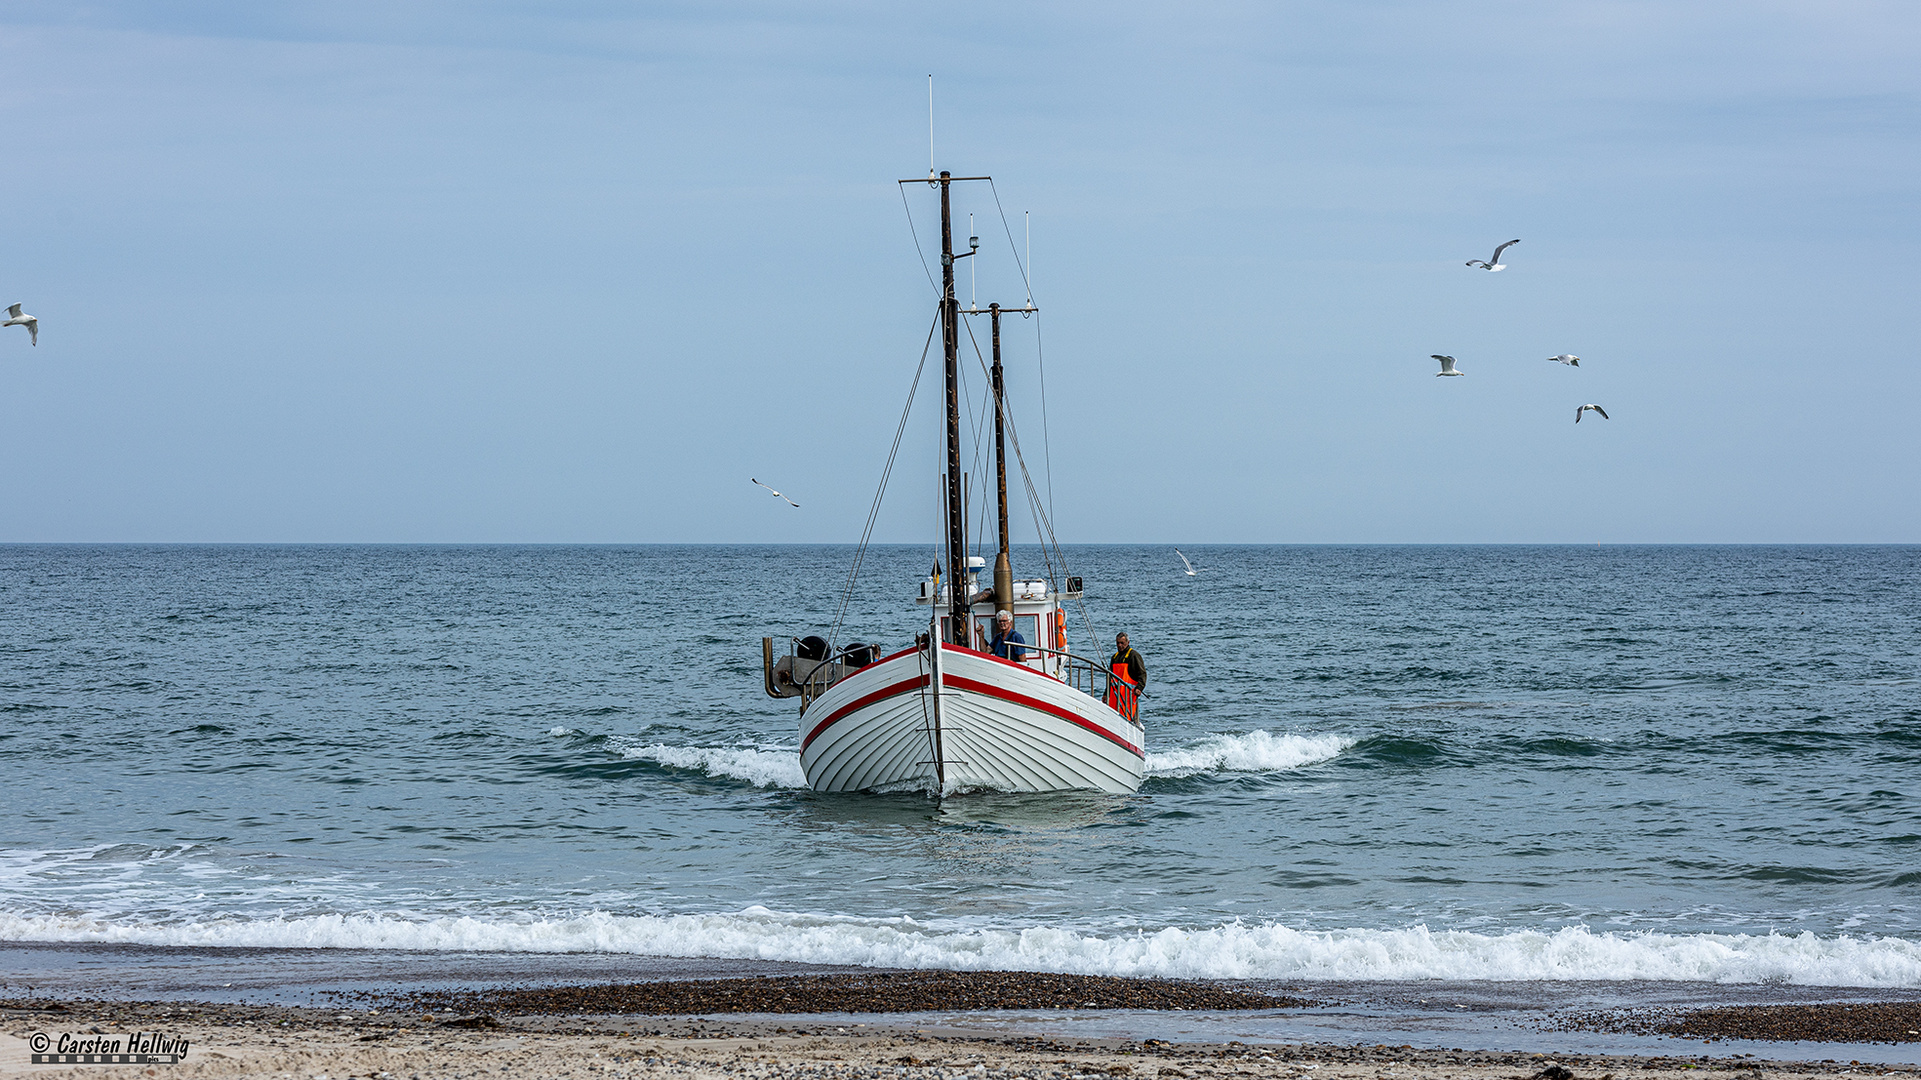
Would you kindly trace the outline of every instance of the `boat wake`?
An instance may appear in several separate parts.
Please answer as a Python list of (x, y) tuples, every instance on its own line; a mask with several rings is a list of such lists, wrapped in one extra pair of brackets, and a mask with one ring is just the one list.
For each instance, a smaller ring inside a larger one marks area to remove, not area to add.
[(1595, 932), (1585, 927), (1484, 933), (1427, 928), (1298, 930), (1274, 923), (1233, 923), (1198, 929), (1164, 928), (1105, 935), (1055, 927), (989, 928), (930, 924), (907, 918), (864, 918), (783, 913), (756, 906), (736, 913), (652, 916), (600, 912), (556, 917), (483, 915), (410, 918), (367, 913), (260, 919), (215, 918), (172, 924), (114, 922), (85, 916), (0, 914), (0, 941), (135, 943), (162, 946), (381, 949), (555, 953), (594, 952), (696, 958), (752, 959), (905, 969), (996, 970), (1211, 979), (1374, 980), (1663, 980), (1732, 984), (1755, 983), (1892, 988), (1921, 987), (1921, 943), (1897, 938), (1768, 934)]
[(1203, 773), (1226, 772), (1278, 772), (1301, 768), (1334, 758), (1357, 741), (1351, 737), (1328, 734), (1323, 735), (1275, 734), (1262, 729), (1247, 733), (1210, 736), (1185, 747), (1148, 754), (1148, 774), (1153, 777), (1180, 778)]
[(651, 762), (668, 768), (698, 772), (714, 778), (745, 781), (757, 787), (804, 789), (808, 786), (795, 748), (645, 745), (622, 748), (619, 752), (624, 759)]

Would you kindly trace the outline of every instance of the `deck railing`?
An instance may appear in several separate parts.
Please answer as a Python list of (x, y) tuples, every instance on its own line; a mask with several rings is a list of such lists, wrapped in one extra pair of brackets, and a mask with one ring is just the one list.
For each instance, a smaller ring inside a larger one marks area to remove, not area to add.
[[(1126, 679), (1115, 675), (1104, 664), (1068, 651), (1033, 645), (1023, 645), (1026, 651), (1061, 658), (1056, 674), (1067, 686), (1091, 696), (1104, 699), (1108, 705), (1138, 725), (1140, 689)], [(847, 650), (831, 653), (828, 660), (807, 660), (799, 657), (794, 647), (797, 642), (790, 640), (788, 655), (795, 685), (799, 691), (803, 710), (835, 682), (856, 670), (841, 663)]]
[(1113, 674), (1106, 665), (1067, 651), (1038, 646), (1024, 646), (1027, 650), (1063, 658), (1060, 677), (1067, 685), (1090, 696), (1105, 697), (1106, 703), (1134, 723), (1139, 724), (1139, 704), (1140, 690), (1131, 681)]

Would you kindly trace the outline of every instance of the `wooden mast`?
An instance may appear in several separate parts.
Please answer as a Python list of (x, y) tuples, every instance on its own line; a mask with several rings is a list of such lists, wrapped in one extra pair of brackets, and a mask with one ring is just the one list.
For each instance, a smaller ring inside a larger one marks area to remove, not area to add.
[[(942, 294), (941, 311), (946, 422), (946, 501), (949, 590), (949, 619), (953, 644), (968, 646), (971, 641), (971, 596), (967, 587), (965, 539), (965, 493), (962, 469), (958, 361), (959, 319), (963, 311), (958, 306), (955, 284), (955, 261), (973, 255), (978, 249), (978, 239), (970, 237), (970, 250), (958, 253), (954, 251), (951, 206), (951, 183), (989, 180), (986, 176), (955, 177), (944, 169), (922, 180), (903, 180), (898, 183), (926, 183), (940, 187)], [(1003, 474), (1001, 506), (1002, 552), (1006, 550), (1006, 517)]]
[(943, 345), (946, 416), (947, 484), (947, 536), (951, 633), (955, 645), (969, 645), (971, 600), (967, 590), (964, 493), (962, 489), (958, 373), (958, 304), (956, 299), (950, 204), (951, 173), (942, 169), (936, 181), (940, 187)]
[(996, 618), (1001, 610), (1011, 612), (1013, 607), (1004, 429), (1004, 398), (1000, 327), (1001, 309), (997, 302), (989, 305), (991, 327), (992, 357), (991, 379), (994, 409), (994, 428), (998, 513), (998, 552), (993, 572)]
[(993, 396), (998, 525), (998, 553), (994, 570), (995, 609), (1011, 611), (1013, 603), (1010, 552), (1010, 517), (1007, 494), (1006, 471), (1004, 381), (1000, 342), (1000, 316), (1006, 313), (1031, 313), (1040, 310), (1030, 303), (1020, 308), (1003, 308), (997, 303), (992, 303), (985, 309), (974, 307), (961, 312), (969, 315), (986, 314), (990, 315), (992, 350), (991, 384)]

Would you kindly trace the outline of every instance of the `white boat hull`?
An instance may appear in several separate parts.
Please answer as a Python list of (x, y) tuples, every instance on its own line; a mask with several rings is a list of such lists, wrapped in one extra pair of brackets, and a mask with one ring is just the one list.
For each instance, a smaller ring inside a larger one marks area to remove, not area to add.
[(801, 762), (811, 788), (822, 791), (931, 790), (944, 794), (971, 789), (1032, 792), (1080, 789), (1129, 794), (1139, 789), (1145, 770), (1143, 729), (1100, 700), (1036, 670), (953, 645), (941, 645), (939, 701), (935, 701), (930, 658), (925, 650), (911, 649), (886, 658), (840, 680), (810, 703), (801, 718)]

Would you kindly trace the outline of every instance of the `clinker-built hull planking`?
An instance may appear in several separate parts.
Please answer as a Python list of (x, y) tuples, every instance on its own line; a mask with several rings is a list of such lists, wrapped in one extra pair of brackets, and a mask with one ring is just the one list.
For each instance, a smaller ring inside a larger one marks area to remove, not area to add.
[(811, 788), (824, 791), (956, 790), (983, 789), (1013, 791), (1094, 790), (1127, 794), (1139, 789), (1145, 770), (1142, 729), (1100, 700), (1039, 671), (961, 647), (942, 645), (938, 740), (929, 659), (924, 649), (905, 650), (842, 679), (809, 704), (801, 720), (801, 762)]

